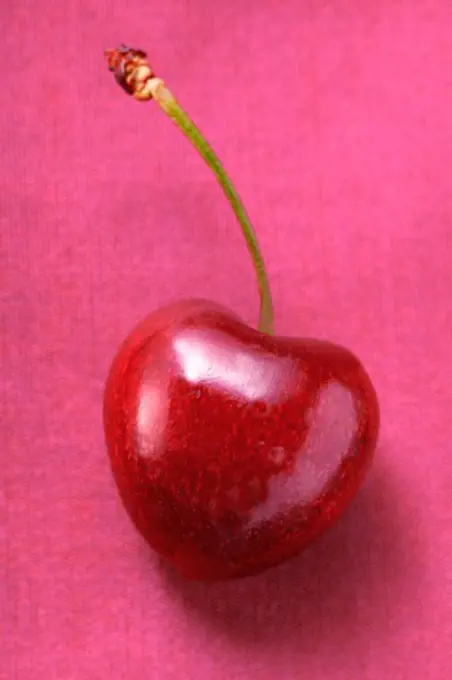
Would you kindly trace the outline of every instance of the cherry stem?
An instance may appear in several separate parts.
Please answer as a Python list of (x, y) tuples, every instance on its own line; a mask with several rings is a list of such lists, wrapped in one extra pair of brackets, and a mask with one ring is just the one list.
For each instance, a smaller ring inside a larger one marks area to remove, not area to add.
[(191, 142), (215, 175), (238, 220), (250, 254), (256, 274), (260, 297), (260, 313), (258, 327), (260, 331), (267, 333), (273, 333), (273, 306), (270, 288), (262, 255), (257, 240), (256, 235), (244, 206), (221, 162), (200, 131), (181, 107), (173, 96), (163, 101), (157, 100), (161, 107)]
[(155, 77), (148, 63), (145, 52), (130, 49), (123, 46), (117, 50), (109, 50), (105, 52), (111, 70), (115, 71), (116, 78), (124, 88), (138, 100), (154, 99), (183, 134), (187, 137), (216, 177), (239, 223), (255, 269), (260, 297), (260, 311), (258, 327), (262, 333), (273, 334), (274, 317), (272, 296), (264, 262), (253, 227), (241, 200), (221, 162), (201, 132), (182, 108), (174, 96), (166, 87), (161, 79)]

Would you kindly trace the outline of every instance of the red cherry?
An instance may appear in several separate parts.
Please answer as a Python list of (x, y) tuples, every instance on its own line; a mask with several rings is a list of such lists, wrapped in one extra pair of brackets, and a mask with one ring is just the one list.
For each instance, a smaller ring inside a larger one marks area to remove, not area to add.
[(180, 301), (150, 315), (128, 337), (113, 363), (105, 390), (104, 417), (107, 446), (118, 491), (132, 520), (153, 549), (167, 559), (187, 577), (206, 581), (252, 575), (282, 562), (295, 555), (336, 520), (357, 493), (373, 455), (379, 427), (379, 409), (373, 385), (357, 358), (345, 348), (317, 340), (272, 337), (246, 326), (239, 319), (216, 304), (202, 300)]
[(107, 445), (117, 486), (128, 513), (149, 544), (188, 577), (205, 581), (256, 574), (293, 556), (336, 520), (357, 492), (373, 454), (378, 433), (379, 411), (375, 391), (361, 364), (348, 350), (322, 341), (273, 337), (273, 303), (264, 263), (251, 222), (239, 197), (216, 154), (163, 81), (155, 76), (144, 51), (124, 47), (106, 51), (107, 60), (119, 83), (139, 101), (153, 100), (188, 138), (215, 175), (238, 220), (255, 269), (260, 296), (259, 331), (251, 329), (227, 311), (210, 302), (195, 300), (176, 303), (149, 316), (126, 340), (112, 366), (105, 391), (104, 416)]

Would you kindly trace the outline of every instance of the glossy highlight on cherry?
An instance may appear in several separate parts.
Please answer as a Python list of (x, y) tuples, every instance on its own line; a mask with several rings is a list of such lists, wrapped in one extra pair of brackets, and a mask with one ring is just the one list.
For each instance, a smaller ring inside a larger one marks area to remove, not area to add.
[(273, 305), (264, 263), (251, 223), (239, 197), (213, 150), (161, 80), (155, 77), (144, 52), (123, 47), (106, 52), (108, 64), (122, 88), (141, 102), (154, 99), (195, 147), (215, 175), (238, 220), (255, 269), (261, 303), (258, 329), (253, 329), (220, 305), (203, 299), (177, 301), (148, 315), (132, 332), (119, 349), (110, 370), (104, 394), (104, 423), (107, 449), (119, 494), (131, 519), (151, 547), (188, 578), (211, 581), (255, 575), (294, 556), (336, 521), (357, 493), (373, 458), (379, 431), (379, 406), (373, 385), (361, 362), (347, 349), (328, 342), (307, 338), (274, 337), (273, 333)]

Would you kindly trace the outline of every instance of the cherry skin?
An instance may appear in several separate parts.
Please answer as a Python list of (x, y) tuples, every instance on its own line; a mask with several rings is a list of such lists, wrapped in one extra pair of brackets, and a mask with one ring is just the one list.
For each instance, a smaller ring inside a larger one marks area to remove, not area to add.
[(319, 340), (274, 337), (255, 331), (219, 305), (203, 300), (180, 301), (151, 314), (129, 335), (112, 364), (105, 391), (104, 420), (107, 446), (114, 476), (122, 501), (133, 522), (152, 548), (187, 577), (207, 581), (247, 576), (260, 572), (293, 557), (336, 520), (356, 495), (373, 456), (379, 428), (379, 408), (372, 382), (356, 357), (344, 348)]

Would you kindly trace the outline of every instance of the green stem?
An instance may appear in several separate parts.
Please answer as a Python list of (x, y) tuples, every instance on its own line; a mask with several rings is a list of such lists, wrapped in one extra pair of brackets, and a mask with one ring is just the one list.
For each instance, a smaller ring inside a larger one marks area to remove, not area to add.
[(254, 230), (241, 200), (219, 159), (200, 131), (168, 90), (164, 88), (156, 99), (161, 107), (191, 142), (215, 175), (238, 220), (252, 260), (256, 274), (260, 296), (260, 312), (258, 328), (261, 332), (272, 334), (274, 313), (271, 292), (263, 259)]

